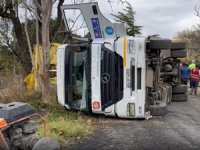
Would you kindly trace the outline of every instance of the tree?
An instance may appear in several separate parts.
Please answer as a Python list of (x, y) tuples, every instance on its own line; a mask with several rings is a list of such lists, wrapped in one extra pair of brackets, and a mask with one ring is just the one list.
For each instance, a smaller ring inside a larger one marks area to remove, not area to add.
[[(176, 35), (175, 39), (179, 39), (180, 40), (186, 42), (187, 47), (189, 55), (192, 56), (199, 57), (200, 55), (200, 24), (198, 24), (189, 29), (187, 29), (181, 32), (177, 33), (177, 37)], [(195, 13), (196, 13), (195, 15), (200, 18), (200, 6), (199, 8), (196, 4), (195, 9)]]
[[(35, 79), (35, 83), (40, 83), (41, 83), (41, 88), (43, 97), (44, 97), (43, 100), (45, 100), (45, 96), (47, 95), (50, 88), (49, 76), (49, 72), (50, 64), (49, 66), (50, 58), (50, 27), (52, 8), (53, 4), (53, 0), (33, 0), (33, 2), (34, 6), (30, 5), (24, 1), (23, 2), (23, 3), (26, 8), (26, 15), (25, 30), (27, 39), (28, 47), (29, 45), (29, 50), (32, 60), (33, 70)], [(36, 38), (37, 44), (36, 53), (38, 54), (40, 63), (40, 74), (38, 74), (37, 65), (34, 60), (33, 54), (31, 48), (32, 50), (30, 43), (30, 38), (28, 33), (27, 24), (27, 10), (29, 10), (34, 16), (36, 20), (36, 30), (37, 28), (36, 34), (37, 40)], [(39, 39), (39, 35), (41, 35), (41, 40), (43, 49), (42, 50), (42, 56), (39, 56), (40, 54), (39, 50), (38, 45), (40, 41)], [(39, 84), (35, 84), (38, 85), (36, 88), (36, 89), (40, 88)]]
[(9, 21), (12, 23), (14, 35), (14, 39), (16, 39), (16, 45), (15, 49), (13, 49), (14, 54), (17, 56), (19, 62), (20, 61), (21, 63), (24, 71), (25, 70), (27, 72), (29, 71), (31, 67), (30, 62), (30, 58), (28, 54), (27, 47), (26, 39), (25, 36), (24, 31), (17, 13), (16, 12), (16, 5), (18, 5), (18, 1), (16, 0), (2, 0), (0, 3), (0, 19), (7, 19), (8, 23)]
[(133, 36), (135, 36), (137, 34), (141, 34), (141, 30), (142, 26), (136, 26), (135, 23), (135, 19), (134, 15), (136, 14), (134, 10), (133, 9), (133, 8), (130, 3), (126, 2), (123, 2), (127, 4), (126, 8), (122, 10), (125, 12), (118, 12), (118, 14), (117, 15), (113, 14), (112, 14), (114, 17), (115, 21), (122, 23), (124, 23), (126, 30), (128, 35)]
[[(50, 86), (48, 76), (50, 56), (49, 52), (51, 39), (53, 39), (59, 30), (61, 26), (62, 22), (62, 17), (60, 7), (63, 4), (64, 0), (20, 0), (22, 1), (14, 0), (2, 0), (0, 3), (0, 19), (8, 19), (12, 24), (13, 28), (13, 32), (16, 38), (17, 47), (16, 48), (13, 52), (17, 55), (22, 62), (24, 64), (30, 68), (31, 68), (30, 61), (31, 63), (32, 62), (32, 66), (34, 66), (33, 61), (29, 60), (29, 64), (25, 60), (28, 58), (23, 56), (25, 51), (30, 55), (28, 55), (30, 59), (30, 57), (32, 50), (32, 41), (37, 41), (35, 42), (39, 44), (42, 43), (43, 47), (43, 55), (41, 60), (42, 62), (41, 69), (41, 73), (40, 77), (43, 84), (42, 85), (42, 93), (47, 93), (48, 90)], [(29, 11), (36, 21), (36, 25), (35, 26), (37, 30), (36, 33), (37, 40), (31, 40), (30, 37), (31, 37), (28, 32), (29, 27), (28, 26), (29, 22), (27, 18), (25, 23), (20, 21), (18, 14), (16, 10), (16, 5), (17, 7), (21, 4), (23, 4), (28, 11), (29, 9)], [(58, 1), (58, 5), (57, 18), (55, 22), (56, 22), (52, 28), (51, 33), (50, 31), (51, 15), (53, 3), (55, 2)], [(25, 29), (27, 29), (26, 31), (25, 33)]]
[(178, 33), (175, 39), (178, 39), (182, 41), (186, 42), (187, 48), (190, 56), (191, 55), (196, 56), (200, 56), (200, 26), (197, 26), (192, 29), (188, 29)]

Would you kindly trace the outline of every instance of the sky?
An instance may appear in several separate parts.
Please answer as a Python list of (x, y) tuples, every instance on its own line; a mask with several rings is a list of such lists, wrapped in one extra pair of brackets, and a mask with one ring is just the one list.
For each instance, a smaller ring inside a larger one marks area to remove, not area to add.
[[(196, 24), (200, 23), (200, 17), (195, 16), (195, 6), (199, 7), (200, 9), (200, 0), (126, 0), (131, 4), (133, 8), (136, 13), (135, 17), (136, 21), (136, 25), (141, 26), (143, 26), (142, 31), (142, 35), (145, 36), (151, 35), (158, 34), (163, 38), (174, 38), (177, 34), (177, 33), (187, 29), (189, 29), (193, 28)], [(108, 0), (93, 0), (93, 1), (97, 1), (99, 4), (100, 9), (103, 15), (107, 18), (112, 21), (114, 21), (112, 16), (111, 13), (116, 14), (118, 13), (116, 12), (122, 11), (125, 6), (118, 2), (121, 0), (110, 0), (108, 1), (111, 1), (111, 5), (107, 2)], [(92, 0), (76, 0), (78, 4), (78, 2), (82, 3), (83, 2), (91, 1)], [(65, 4), (69, 3), (68, 4), (73, 2), (73, 0), (65, 0)]]
[[(126, 0), (130, 3), (131, 3), (136, 13), (135, 17), (136, 21), (136, 25), (141, 26), (143, 26), (142, 31), (142, 35), (146, 36), (150, 35), (159, 34), (161, 37), (166, 38), (172, 38), (176, 36), (178, 32), (191, 28), (198, 23), (200, 24), (200, 18), (195, 15), (195, 6), (200, 7), (200, 0)], [(114, 21), (112, 16), (111, 13), (115, 14), (119, 11), (123, 11), (121, 10), (126, 7), (125, 6), (118, 2), (121, 0), (110, 0), (108, 1), (111, 1), (111, 5), (107, 2), (108, 0), (93, 0), (93, 1), (97, 1), (99, 4), (100, 9), (103, 15), (107, 17), (109, 20)], [(68, 4), (73, 2), (74, 0), (65, 0), (64, 4)], [(85, 2), (90, 1), (92, 0), (76, 0), (78, 2)], [(54, 12), (56, 12), (57, 6), (55, 5), (53, 10), (53, 14), (57, 14)], [(24, 15), (24, 13), (21, 14)]]
[[(166, 38), (172, 38), (176, 36), (177, 32), (180, 32), (186, 29), (192, 28), (195, 24), (200, 23), (200, 18), (198, 18), (195, 14), (195, 6), (199, 6), (200, 8), (200, 1), (196, 0), (128, 0), (132, 5), (136, 13), (135, 17), (136, 19), (136, 25), (143, 26), (142, 31), (142, 35), (146, 36), (147, 35), (159, 34), (161, 37)], [(108, 19), (113, 20), (111, 15), (109, 14), (113, 13), (116, 14), (116, 13), (124, 8), (124, 6), (115, 2), (112, 3), (112, 10), (110, 6), (110, 5), (103, 0), (99, 0), (99, 5), (101, 12), (102, 10), (103, 15), (107, 16)]]

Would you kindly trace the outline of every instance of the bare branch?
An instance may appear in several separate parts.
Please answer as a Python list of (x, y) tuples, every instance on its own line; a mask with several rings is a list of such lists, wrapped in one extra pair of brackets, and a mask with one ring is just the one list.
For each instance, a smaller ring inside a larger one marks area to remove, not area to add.
[(124, 0), (118, 0), (123, 4), (127, 2), (128, 1)]
[(199, 17), (200, 17), (200, 7), (196, 5), (195, 8), (195, 15)]
[(41, 6), (38, 2), (37, 0), (33, 0), (34, 3), (38, 9), (42, 12), (43, 10)]
[(86, 22), (83, 21), (80, 27), (74, 30), (71, 30), (71, 32), (74, 32), (87, 27), (86, 26), (86, 25), (83, 24)]
[(28, 26), (27, 28), (28, 21), (27, 16), (27, 8), (25, 11), (25, 28), (24, 26), (26, 35), (28, 46), (28, 47), (31, 57), (32, 62), (34, 60), (33, 55), (32, 48), (31, 47), (30, 38), (28, 32), (28, 28), (27, 30)]
[(39, 17), (35, 10), (36, 9), (31, 8), (28, 4), (23, 1), (23, 5), (31, 12), (32, 12), (39, 21), (42, 22), (41, 18)]
[(71, 28), (69, 29), (72, 30), (72, 29), (80, 16), (81, 16), (81, 13), (79, 13), (79, 14), (75, 20), (74, 19), (73, 24)]

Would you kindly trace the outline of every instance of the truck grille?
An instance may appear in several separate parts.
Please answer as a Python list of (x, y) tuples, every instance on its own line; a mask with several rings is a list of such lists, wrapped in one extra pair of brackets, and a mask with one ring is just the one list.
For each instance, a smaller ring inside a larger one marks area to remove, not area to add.
[(101, 62), (101, 98), (102, 108), (103, 110), (107, 107), (115, 103), (121, 99), (123, 98), (123, 61), (122, 57), (118, 55), (118, 54), (110, 50), (103, 46), (102, 45)]

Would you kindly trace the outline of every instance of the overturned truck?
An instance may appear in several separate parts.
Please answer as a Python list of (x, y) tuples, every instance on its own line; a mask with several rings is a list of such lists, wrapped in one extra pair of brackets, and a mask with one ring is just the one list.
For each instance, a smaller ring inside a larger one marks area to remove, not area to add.
[[(68, 44), (62, 45), (58, 48), (57, 55), (57, 82), (58, 102), (68, 109), (84, 111), (99, 114), (103, 114), (107, 116), (116, 116), (122, 118), (148, 118), (152, 115), (163, 115), (167, 113), (167, 105), (172, 101), (183, 101), (187, 100), (187, 87), (180, 84), (179, 65), (180, 61), (179, 58), (187, 56), (184, 43), (174, 43), (170, 40), (157, 37), (137, 37), (127, 36), (125, 28), (123, 24), (116, 23), (112, 23), (103, 16), (100, 11), (97, 3), (87, 3), (85, 4), (65, 5), (61, 7), (62, 12), (65, 20), (65, 24), (68, 30), (75, 26), (70, 27), (70, 20), (66, 16), (75, 16), (74, 12), (78, 12), (74, 22), (78, 22), (87, 26), (89, 34), (92, 38), (86, 39), (79, 36), (71, 37), (73, 40)], [(83, 35), (83, 31), (78, 32)], [(76, 20), (81, 19), (81, 21)]]

